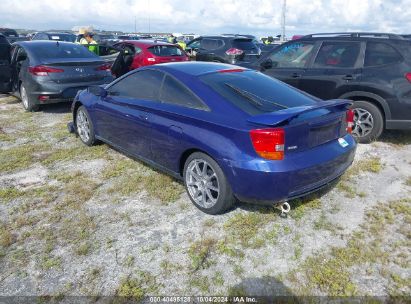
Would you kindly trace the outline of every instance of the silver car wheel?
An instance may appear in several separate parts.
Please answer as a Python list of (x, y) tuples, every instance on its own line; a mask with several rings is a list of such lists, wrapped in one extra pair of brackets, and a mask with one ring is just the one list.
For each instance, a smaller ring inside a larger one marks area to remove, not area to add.
[(88, 142), (90, 138), (90, 124), (87, 116), (82, 109), (80, 109), (77, 111), (76, 120), (77, 130), (79, 135), (83, 142)]
[(189, 194), (194, 201), (200, 206), (204, 208), (212, 208), (217, 202), (220, 193), (219, 184), (218, 178), (214, 170), (208, 162), (202, 159), (193, 159), (188, 165), (186, 171), (185, 180)]
[(366, 136), (371, 133), (374, 127), (374, 120), (372, 114), (366, 110), (361, 108), (355, 108), (353, 109), (354, 115), (354, 127), (352, 133), (354, 136), (358, 137), (362, 137)]
[(21, 86), (20, 93), (24, 108), (27, 109), (29, 108), (29, 103), (27, 93), (25, 88), (23, 87), (25, 86)]

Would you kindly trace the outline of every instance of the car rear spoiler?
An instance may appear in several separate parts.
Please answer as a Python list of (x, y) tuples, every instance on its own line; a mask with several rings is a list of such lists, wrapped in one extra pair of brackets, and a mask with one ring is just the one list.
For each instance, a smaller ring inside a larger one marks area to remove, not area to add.
[(313, 111), (318, 109), (337, 108), (341, 110), (346, 109), (352, 105), (352, 101), (348, 100), (338, 99), (331, 100), (321, 101), (314, 105), (306, 106), (294, 107), (286, 109), (254, 116), (247, 119), (247, 121), (256, 124), (274, 126), (278, 125), (282, 123), (290, 120), (302, 114)]

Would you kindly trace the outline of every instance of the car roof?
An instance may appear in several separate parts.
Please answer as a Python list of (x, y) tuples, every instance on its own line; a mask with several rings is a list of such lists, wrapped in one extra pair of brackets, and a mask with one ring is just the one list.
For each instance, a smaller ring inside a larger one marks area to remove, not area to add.
[(52, 46), (51, 45), (61, 44), (66, 45), (64, 44), (73, 45), (74, 43), (62, 41), (43, 40), (32, 40), (30, 41), (20, 41), (13, 43), (21, 46), (30, 48), (30, 46), (35, 45), (44, 45), (44, 46), (48, 45)]
[(158, 65), (147, 67), (148, 68), (155, 68), (161, 70), (172, 72), (173, 71), (180, 72), (180, 73), (192, 76), (199, 76), (207, 74), (214, 73), (224, 70), (242, 69), (246, 71), (250, 69), (224, 63), (208, 62), (175, 62), (173, 63), (165, 63)]
[(248, 39), (252, 40), (252, 38), (240, 35), (232, 35), (228, 34), (226, 35), (206, 35), (198, 37), (199, 38), (217, 39), (225, 39), (229, 40), (242, 39)]
[(164, 45), (175, 46), (175, 45), (170, 43), (159, 40), (125, 40), (121, 42), (124, 42), (138, 46), (144, 47), (148, 47), (156, 45)]

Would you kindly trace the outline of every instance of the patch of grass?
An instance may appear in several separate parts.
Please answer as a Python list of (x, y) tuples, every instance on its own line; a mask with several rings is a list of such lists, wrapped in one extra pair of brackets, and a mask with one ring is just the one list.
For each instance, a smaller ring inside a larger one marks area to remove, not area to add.
[(346, 197), (351, 198), (355, 198), (356, 196), (356, 191), (353, 186), (349, 184), (350, 183), (344, 181), (340, 181), (337, 185), (337, 189), (345, 194)]
[(85, 256), (89, 254), (90, 252), (92, 247), (90, 243), (90, 242), (85, 241), (87, 242), (83, 242), (78, 245), (76, 245), (75, 249), (75, 253), (80, 256)]
[(226, 221), (224, 225), (224, 229), (227, 234), (227, 241), (234, 244), (238, 244), (245, 248), (255, 247), (257, 244), (257, 247), (262, 245), (260, 240), (256, 240), (258, 236), (258, 233), (264, 226), (277, 217), (277, 213), (272, 209), (267, 209), (262, 212), (258, 212), (238, 213)]
[[(115, 184), (110, 188), (108, 189), (108, 193), (113, 194), (117, 193), (124, 196), (128, 196), (139, 191), (146, 190), (150, 197), (159, 199), (163, 202), (171, 202), (177, 200), (184, 190), (183, 186), (170, 177), (166, 175), (157, 172), (145, 166), (141, 166), (136, 170), (131, 171), (133, 172), (124, 171), (121, 179), (117, 180)], [(109, 176), (108, 171), (104, 175)]]
[(219, 240), (216, 245), (216, 249), (218, 253), (227, 255), (233, 257), (238, 257), (243, 258), (244, 256), (244, 252), (236, 248), (233, 248), (233, 245), (228, 243), (228, 241), (224, 239), (225, 240)]
[(158, 292), (158, 288), (162, 286), (156, 281), (154, 276), (147, 272), (142, 271), (138, 271), (134, 276), (131, 276), (121, 279), (119, 286), (116, 291), (116, 295), (120, 297), (124, 297), (129, 300), (140, 302), (146, 294), (154, 294)]
[(198, 276), (190, 278), (189, 283), (190, 286), (198, 289), (204, 294), (208, 294), (210, 289), (210, 281), (208, 277), (204, 276)]
[(8, 187), (6, 188), (1, 188), (0, 191), (0, 200), (7, 203), (15, 199), (24, 195), (24, 192), (14, 187)]
[[(387, 231), (390, 225), (400, 223), (400, 225), (406, 225), (403, 221), (404, 217), (411, 215), (411, 200), (405, 199), (384, 204), (380, 203), (366, 213), (366, 219), (364, 224), (358, 231), (354, 232), (345, 247), (331, 247), (330, 254), (320, 253), (306, 259), (304, 263), (288, 275), (289, 280), (301, 285), (301, 294), (313, 294), (313, 290), (318, 290), (330, 296), (343, 296), (362, 295), (351, 279), (351, 275), (350, 268), (355, 265), (361, 266), (365, 264), (376, 264), (383, 268), (388, 266), (397, 252), (402, 252), (407, 249), (396, 242)], [(389, 284), (395, 284), (395, 274), (393, 278), (392, 272), (388, 271), (382, 275), (389, 280)]]
[(332, 232), (337, 231), (335, 230), (341, 227), (335, 225), (327, 219), (325, 213), (321, 213), (320, 217), (314, 222), (313, 228), (316, 230), (327, 230)]
[(364, 172), (379, 173), (380, 172), (382, 168), (382, 164), (380, 158), (376, 157), (369, 157), (371, 158), (366, 158), (354, 163), (344, 174), (342, 177), (343, 182), (344, 181), (349, 181), (356, 176), (361, 173)]
[(0, 224), (0, 245), (5, 248), (11, 246), (15, 241), (15, 239), (12, 234), (9, 228), (4, 224)]
[(0, 163), (0, 173), (6, 173), (18, 170), (19, 169), (26, 168), (42, 159), (41, 153), (44, 151), (49, 151), (50, 146), (43, 144), (27, 144), (18, 146), (7, 149), (0, 149), (0, 159), (2, 160)]
[(129, 268), (133, 266), (135, 261), (135, 260), (134, 256), (129, 255), (129, 256), (126, 257), (123, 263), (124, 266)]
[(214, 275), (212, 279), (212, 280), (214, 284), (214, 285), (219, 286), (223, 286), (225, 282), (223, 276), (221, 272), (217, 271)]
[(312, 195), (304, 198), (296, 199), (290, 202), (292, 204), (293, 208), (290, 214), (294, 219), (298, 220), (302, 219), (308, 210), (313, 209), (317, 209), (321, 207), (321, 202), (320, 198), (314, 195)]
[(129, 170), (133, 170), (133, 171), (141, 169), (141, 165), (137, 162), (130, 159), (119, 159), (121, 160), (114, 161), (102, 171), (102, 177), (105, 179), (109, 179), (115, 177), (121, 176)]
[(406, 185), (410, 187), (411, 187), (411, 176), (410, 176), (406, 179), (405, 184)]
[(40, 263), (42, 269), (48, 270), (54, 268), (61, 268), (61, 266), (62, 262), (60, 257), (47, 256), (43, 256)]
[(48, 165), (57, 162), (79, 160), (102, 159), (106, 159), (108, 156), (108, 147), (105, 145), (98, 145), (90, 147), (78, 143), (79, 146), (75, 146), (66, 148), (60, 148), (52, 150), (42, 161), (43, 164)]
[(206, 238), (193, 243), (188, 250), (188, 254), (190, 258), (191, 262), (191, 267), (194, 272), (200, 269), (206, 269), (212, 265), (211, 255), (215, 248), (217, 241), (211, 238)]

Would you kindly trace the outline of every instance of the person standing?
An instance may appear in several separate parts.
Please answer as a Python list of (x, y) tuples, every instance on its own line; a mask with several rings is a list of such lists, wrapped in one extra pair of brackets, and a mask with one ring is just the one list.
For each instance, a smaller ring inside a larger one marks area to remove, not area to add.
[(98, 55), (99, 55), (97, 42), (93, 39), (93, 34), (90, 32), (85, 32), (83, 36), (84, 37), (80, 39), (80, 44), (87, 46), (88, 49), (92, 52)]

